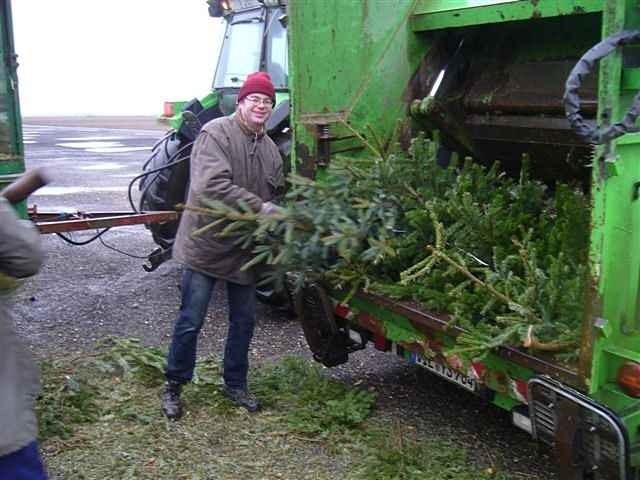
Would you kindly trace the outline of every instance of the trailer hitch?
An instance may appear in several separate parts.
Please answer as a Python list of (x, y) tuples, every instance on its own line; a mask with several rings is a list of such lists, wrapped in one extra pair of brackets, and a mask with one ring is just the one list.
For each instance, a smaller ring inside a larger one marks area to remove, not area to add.
[(159, 247), (155, 249), (148, 255), (147, 260), (150, 263), (142, 265), (143, 269), (147, 272), (152, 272), (157, 269), (160, 265), (171, 258), (172, 254), (172, 247), (165, 249)]

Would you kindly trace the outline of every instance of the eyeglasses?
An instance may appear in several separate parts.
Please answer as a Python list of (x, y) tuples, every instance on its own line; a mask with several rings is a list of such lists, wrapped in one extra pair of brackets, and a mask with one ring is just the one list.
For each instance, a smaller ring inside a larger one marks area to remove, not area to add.
[(262, 98), (253, 96), (249, 96), (245, 98), (245, 99), (252, 104), (257, 106), (258, 105), (263, 105), (267, 107), (272, 107), (273, 103), (272, 99), (268, 98)]

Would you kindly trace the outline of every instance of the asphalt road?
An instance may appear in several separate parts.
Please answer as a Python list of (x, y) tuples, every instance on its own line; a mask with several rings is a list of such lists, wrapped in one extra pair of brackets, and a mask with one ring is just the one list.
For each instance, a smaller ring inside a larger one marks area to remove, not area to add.
[[(84, 246), (71, 246), (53, 234), (42, 237), (48, 260), (41, 273), (28, 281), (15, 297), (15, 309), (19, 329), (39, 357), (94, 349), (96, 341), (112, 335), (139, 337), (149, 345), (167, 347), (179, 298), (180, 266), (170, 261), (150, 274), (141, 269), (144, 260), (121, 254), (96, 241)], [(384, 354), (370, 349), (353, 354), (349, 363), (331, 370), (332, 374), (346, 381), (365, 385), (379, 392), (376, 414), (400, 418), (424, 438), (442, 437), (460, 442), (484, 463), (495, 463), (496, 469), (511, 472), (516, 479), (555, 479), (549, 451), (531, 441), (529, 436), (512, 425), (508, 414), (415, 365), (409, 365), (390, 354)], [(54, 174), (54, 182), (30, 198), (40, 210), (128, 211), (127, 186), (149, 154), (151, 147), (163, 135), (159, 129), (126, 129), (37, 125), (25, 122), (24, 131), (27, 167), (48, 166)], [(267, 306), (260, 305), (251, 356), (253, 364), (292, 353), (309, 357), (299, 324)], [(223, 289), (217, 287), (199, 345), (201, 353), (221, 352), (226, 330), (226, 313)], [(133, 255), (144, 257), (155, 247), (150, 235), (142, 225), (113, 229), (102, 237), (106, 244)], [(75, 241), (90, 237), (94, 232), (73, 234)]]
[(24, 117), (23, 124), (31, 126), (39, 125), (46, 126), (62, 126), (87, 128), (85, 127), (98, 128), (125, 129), (159, 130), (162, 131), (167, 128), (158, 121), (156, 117), (150, 116), (140, 116), (132, 115), (130, 116), (84, 116)]

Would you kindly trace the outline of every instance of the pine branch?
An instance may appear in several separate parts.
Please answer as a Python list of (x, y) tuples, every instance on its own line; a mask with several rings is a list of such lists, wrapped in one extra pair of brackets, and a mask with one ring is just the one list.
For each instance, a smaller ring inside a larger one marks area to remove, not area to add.
[(541, 342), (536, 339), (533, 335), (533, 326), (530, 326), (528, 330), (527, 329), (527, 334), (523, 342), (523, 347), (541, 351), (556, 352), (563, 351), (569, 348), (574, 347), (578, 344), (574, 341), (568, 341), (562, 342), (558, 341), (552, 342)]
[(380, 158), (384, 158), (381, 152), (376, 149), (371, 143), (367, 141), (365, 137), (363, 136), (356, 130), (344, 120), (340, 119), (340, 123), (345, 127), (359, 139), (374, 155), (375, 157)]
[(433, 255), (445, 261), (476, 284), (487, 290), (495, 297), (507, 305), (517, 305), (510, 298), (498, 291), (491, 285), (484, 282), (473, 274), (466, 268), (456, 262), (443, 252), (430, 245), (429, 244), (426, 248), (433, 253)]
[(277, 279), (286, 271), (297, 272), (296, 281), (301, 286), (307, 278), (326, 280), (351, 298), (358, 290), (373, 288), (451, 314), (466, 333), (459, 337), (456, 348), (482, 353), (501, 345), (523, 341), (527, 348), (555, 352), (574, 346), (582, 301), (582, 273), (588, 258), (589, 204), (583, 193), (557, 182), (552, 195), (544, 184), (531, 179), (525, 165), (519, 179), (510, 179), (495, 164), (488, 169), (467, 159), (463, 164), (441, 169), (436, 162), (437, 144), (419, 136), (412, 140), (409, 152), (391, 152), (392, 145), (385, 146), (370, 128), (369, 140), (344, 121), (343, 126), (354, 134), (374, 156), (370, 158), (331, 160), (326, 178), (321, 182), (293, 175), (289, 176), (290, 191), (275, 215), (263, 216), (244, 205), (233, 208), (218, 202), (205, 202), (206, 207), (184, 207), (211, 217), (211, 222), (195, 233), (200, 234), (212, 229), (219, 235), (231, 235), (242, 248), (253, 248), (253, 257), (245, 268), (261, 264), (276, 266), (271, 278)]

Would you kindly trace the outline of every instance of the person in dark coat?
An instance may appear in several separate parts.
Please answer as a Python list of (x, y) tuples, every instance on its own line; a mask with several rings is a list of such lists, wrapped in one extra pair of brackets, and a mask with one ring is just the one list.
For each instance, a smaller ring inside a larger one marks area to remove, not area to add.
[[(205, 318), (215, 284), (220, 280), (226, 283), (229, 311), (229, 328), (225, 344), (223, 372), (224, 394), (234, 402), (250, 411), (256, 411), (260, 405), (247, 389), (248, 352), (255, 325), (256, 272), (251, 269), (241, 272), (241, 267), (251, 259), (251, 248), (244, 250), (236, 245), (236, 237), (218, 237), (219, 229), (210, 229), (201, 235), (191, 236), (195, 230), (212, 222), (212, 218), (192, 210), (185, 210), (181, 218), (173, 249), (173, 257), (185, 266), (182, 278), (182, 301), (175, 324), (165, 372), (166, 382), (162, 397), (162, 411), (168, 418), (179, 419), (183, 412), (180, 397), (182, 386), (192, 379), (196, 359), (197, 339)], [(283, 164), (278, 148), (265, 132), (265, 124), (271, 113), (275, 100), (275, 90), (268, 73), (256, 72), (248, 76), (238, 93), (236, 110), (233, 115), (212, 120), (203, 126), (196, 140), (191, 154), (190, 181), (187, 205), (195, 207), (206, 207), (205, 200), (217, 200), (235, 208), (244, 203), (257, 212), (268, 214), (276, 209), (272, 202), (284, 185)]]
[(0, 196), (0, 479), (23, 480), (46, 480), (47, 476), (39, 454), (37, 440), (37, 422), (34, 407), (40, 387), (38, 369), (31, 354), (17, 336), (13, 319), (7, 306), (7, 300), (12, 291), (18, 284), (18, 279), (34, 275), (41, 266), (43, 259), (38, 232), (31, 222), (19, 220), (8, 201)]

